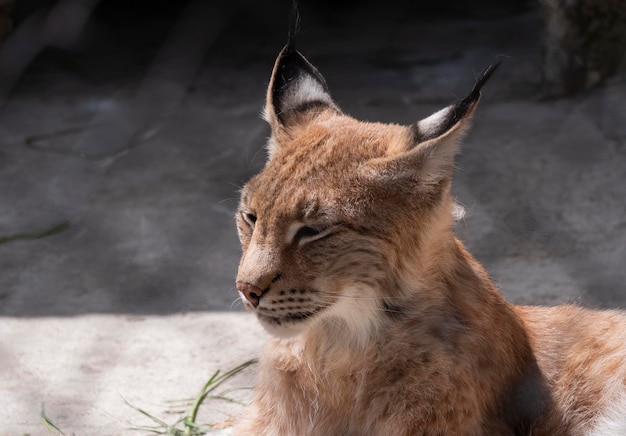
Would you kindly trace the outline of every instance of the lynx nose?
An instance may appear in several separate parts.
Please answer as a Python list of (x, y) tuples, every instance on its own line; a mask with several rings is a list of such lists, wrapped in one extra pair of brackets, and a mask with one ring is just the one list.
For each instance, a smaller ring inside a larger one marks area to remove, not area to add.
[(236, 287), (254, 307), (257, 307), (260, 299), (263, 294), (263, 290), (256, 286), (252, 284), (243, 282), (237, 282)]

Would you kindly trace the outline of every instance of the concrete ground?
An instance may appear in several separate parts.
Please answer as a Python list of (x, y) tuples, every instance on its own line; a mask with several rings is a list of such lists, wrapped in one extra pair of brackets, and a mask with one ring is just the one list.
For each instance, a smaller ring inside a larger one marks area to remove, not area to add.
[[(54, 30), (52, 10), (22, 22), (0, 50), (0, 72), (5, 79), (0, 124), (0, 435), (49, 434), (41, 412), (66, 435), (131, 435), (130, 427), (154, 424), (125, 401), (171, 424), (191, 408), (175, 400), (193, 398), (216, 369), (227, 370), (258, 356), (266, 335), (253, 319), (242, 312), (233, 282), (240, 253), (233, 220), (238, 188), (264, 164), (263, 144), (270, 131), (258, 116), (274, 59), (284, 41), (283, 8), (245, 10), (203, 1), (127, 16), (101, 5), (69, 40)], [(477, 258), (484, 263), (508, 300), (520, 304), (555, 304), (567, 301), (593, 307), (626, 307), (626, 78), (623, 73), (591, 92), (567, 99), (546, 100), (541, 85), (541, 18), (538, 10), (496, 14), (487, 18), (382, 10), (373, 4), (344, 9), (331, 17), (305, 9), (299, 47), (325, 76), (337, 102), (346, 112), (363, 119), (410, 123), (446, 105), (469, 90), (477, 73), (502, 54), (508, 59), (487, 86), (471, 132), (464, 144), (454, 190), (469, 212), (457, 231)], [(237, 405), (214, 399), (201, 408), (199, 423), (218, 423), (239, 412)], [(234, 387), (250, 386), (254, 375), (254, 366), (231, 382)], [(9, 51), (33, 54), (19, 62), (7, 57)]]

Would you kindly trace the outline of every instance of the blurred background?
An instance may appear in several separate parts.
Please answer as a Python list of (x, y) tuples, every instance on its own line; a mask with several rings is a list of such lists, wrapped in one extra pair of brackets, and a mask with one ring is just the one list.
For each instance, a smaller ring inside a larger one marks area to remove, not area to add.
[[(129, 428), (156, 424), (125, 401), (171, 424), (184, 417), (191, 405), (177, 399), (193, 397), (216, 369), (226, 370), (258, 356), (266, 335), (253, 317), (243, 313), (234, 285), (240, 251), (233, 220), (240, 186), (263, 167), (269, 127), (259, 117), (274, 60), (286, 40), (290, 1), (0, 0), (0, 365), (0, 434), (48, 434), (52, 423), (66, 434), (129, 434)], [(576, 303), (587, 307), (626, 307), (626, 42), (626, 11), (622, 0), (332, 1), (302, 1), (298, 47), (324, 75), (336, 102), (348, 114), (370, 121), (413, 123), (466, 95), (480, 72), (500, 56), (506, 61), (487, 85), (459, 160), (453, 191), (468, 213), (455, 229), (472, 253), (485, 264), (508, 301), (524, 304)], [(229, 426), (240, 411), (235, 403), (208, 402), (196, 422)], [(239, 388), (253, 384), (254, 368), (230, 385)]]
[[(274, 58), (286, 40), (289, 2), (218, 1), (4, 0), (0, 3), (0, 254), (0, 316), (37, 317), (105, 313), (157, 314), (241, 310), (233, 283), (240, 253), (233, 220), (239, 187), (263, 166), (268, 128), (259, 116)], [(551, 304), (569, 300), (596, 307), (626, 305), (626, 114), (623, 57), (626, 14), (616, 1), (578, 1), (558, 10), (558, 2), (521, 0), (418, 2), (403, 1), (302, 1), (299, 49), (320, 69), (340, 107), (356, 117), (374, 121), (414, 122), (466, 94), (479, 72), (500, 55), (507, 61), (488, 85), (472, 131), (464, 146), (454, 190), (470, 214), (458, 226), (458, 234), (491, 272), (507, 298), (515, 302)]]

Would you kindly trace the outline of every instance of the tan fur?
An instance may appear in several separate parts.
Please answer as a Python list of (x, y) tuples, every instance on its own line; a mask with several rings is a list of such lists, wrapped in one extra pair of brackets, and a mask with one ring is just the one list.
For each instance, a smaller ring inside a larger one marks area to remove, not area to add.
[[(268, 94), (266, 116), (272, 127), (271, 152), (266, 167), (244, 187), (237, 221), (243, 252), (237, 279), (240, 291), (252, 285), (262, 293), (257, 307), (241, 295), (246, 306), (275, 337), (267, 345), (262, 356), (254, 401), (236, 426), (236, 435), (505, 435), (509, 434), (580, 435), (592, 432), (596, 424), (611, 428), (613, 403), (623, 408), (626, 389), (626, 316), (619, 312), (597, 312), (571, 306), (549, 308), (512, 306), (503, 299), (480, 264), (465, 249), (453, 232), (453, 201), (450, 190), (454, 153), (478, 100), (462, 107), (466, 112), (453, 125), (439, 129), (448, 119), (438, 114), (420, 126), (429, 128), (418, 141), (420, 128), (360, 122), (342, 113), (327, 96), (317, 101), (324, 84), (320, 82), (311, 93), (297, 86), (298, 76), (279, 84), (281, 64), (300, 54), (283, 52), (277, 62)], [(300, 109), (272, 100), (284, 94), (289, 102), (309, 103)]]

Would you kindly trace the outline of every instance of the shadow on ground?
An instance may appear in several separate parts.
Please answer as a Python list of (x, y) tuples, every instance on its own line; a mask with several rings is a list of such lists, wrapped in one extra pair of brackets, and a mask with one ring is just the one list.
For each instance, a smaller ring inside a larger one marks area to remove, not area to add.
[[(44, 26), (51, 14), (44, 1), (39, 11), (23, 12), (12, 37), (23, 37), (26, 28), (44, 35), (30, 62), (14, 75), (14, 86), (4, 97), (0, 120), (0, 204), (0, 316), (62, 316), (95, 313), (164, 314), (213, 310), (239, 310), (233, 285), (239, 253), (233, 220), (238, 188), (264, 164), (263, 144), (269, 132), (259, 115), (272, 63), (284, 41), (286, 11), (281, 3), (259, 8), (246, 3), (186, 2), (161, 7), (125, 10), (119, 2), (98, 2), (73, 40), (65, 40)], [(484, 19), (461, 9), (453, 17), (397, 2), (383, 6), (373, 2), (314, 7), (305, 2), (299, 46), (325, 75), (338, 103), (354, 116), (381, 121), (412, 122), (454, 100), (472, 85), (475, 75), (501, 53), (509, 58), (486, 92), (460, 161), (455, 191), (471, 213), (459, 226), (459, 234), (493, 274), (506, 296), (514, 302), (550, 304), (569, 300), (592, 306), (625, 306), (626, 220), (624, 76), (620, 76), (588, 94), (564, 100), (542, 100), (540, 68), (542, 20), (537, 9), (493, 10)]]

